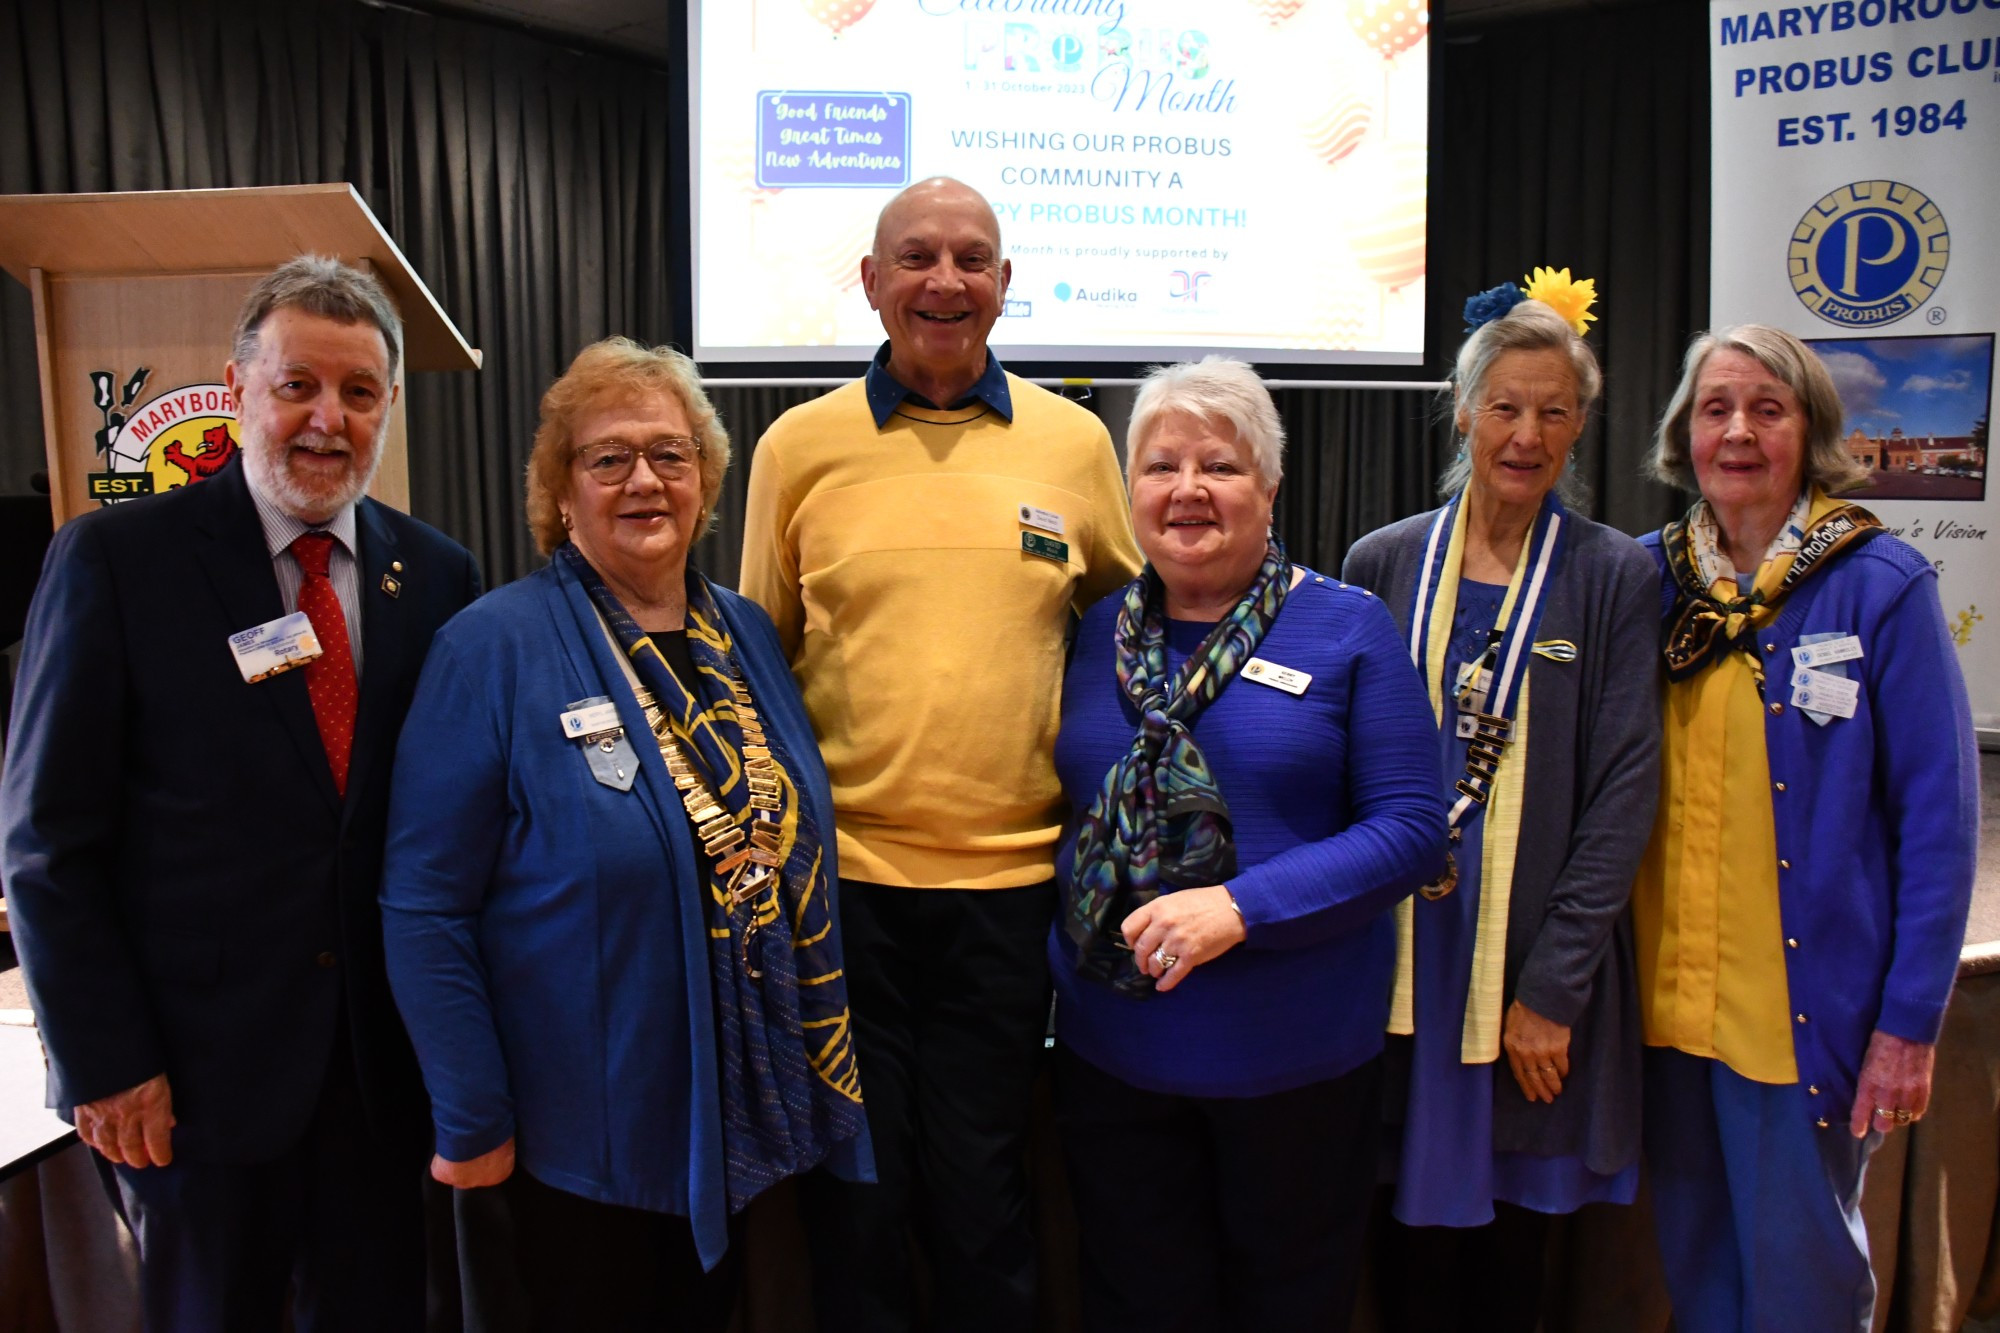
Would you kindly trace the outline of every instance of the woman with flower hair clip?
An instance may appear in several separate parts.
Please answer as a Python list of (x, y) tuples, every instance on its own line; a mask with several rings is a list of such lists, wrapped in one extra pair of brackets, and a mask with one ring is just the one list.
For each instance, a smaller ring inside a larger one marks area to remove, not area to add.
[(1531, 1333), (1540, 1317), (1543, 1246), (1549, 1217), (1595, 1202), (1631, 1203), (1637, 1185), (1640, 1027), (1625, 906), (1652, 817), (1658, 774), (1657, 575), (1633, 539), (1573, 513), (1572, 450), (1602, 383), (1597, 360), (1583, 337), (1595, 284), (1538, 268), (1526, 292), (1511, 282), (1471, 298), (1450, 401), (1461, 450), (1440, 483), (1445, 506), (1374, 532), (1352, 548), (1343, 576), (1377, 592), (1397, 619), (1439, 722), (1439, 793), (1450, 809), (1451, 868), (1399, 910), (1399, 944), (1386, 1065), (1394, 1196), (1379, 1284), (1390, 1329)]

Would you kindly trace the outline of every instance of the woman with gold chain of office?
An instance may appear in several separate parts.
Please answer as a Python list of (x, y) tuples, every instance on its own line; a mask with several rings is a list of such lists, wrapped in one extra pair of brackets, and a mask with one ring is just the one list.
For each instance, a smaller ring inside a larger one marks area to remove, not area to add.
[(433, 1176), (460, 1189), (499, 1186), (516, 1238), (512, 1256), (535, 1329), (657, 1328), (719, 1333), (730, 1321), (741, 1210), (771, 1185), (823, 1164), (845, 1178), (870, 1178), (872, 1166), (843, 980), (831, 796), (817, 744), (770, 621), (756, 605), (710, 583), (688, 559), (721, 491), (730, 442), (687, 357), (615, 338), (587, 347), (546, 395), (528, 474), (528, 518), (549, 565), (477, 602), (442, 629), (430, 653), (398, 750), (382, 896), (390, 975), (430, 1091), (437, 1134)]
[(1656, 578), (1633, 539), (1574, 512), (1573, 450), (1602, 380), (1584, 333), (1595, 284), (1537, 270), (1526, 292), (1509, 282), (1467, 302), (1468, 335), (1456, 359), (1451, 410), (1462, 448), (1441, 482), (1446, 505), (1368, 535), (1349, 553), (1344, 576), (1377, 592), (1397, 618), (1440, 725), (1441, 791), (1451, 810), (1453, 864), (1446, 876), (1400, 907), (1398, 963), (1386, 1058), (1394, 1197), (1379, 1282), (1388, 1326), (1400, 1333), (1527, 1333), (1539, 1323), (1543, 1245), (1550, 1217), (1591, 1203), (1633, 1200), (1639, 1148), (1639, 1025), (1625, 906), (1652, 813), (1657, 783)]

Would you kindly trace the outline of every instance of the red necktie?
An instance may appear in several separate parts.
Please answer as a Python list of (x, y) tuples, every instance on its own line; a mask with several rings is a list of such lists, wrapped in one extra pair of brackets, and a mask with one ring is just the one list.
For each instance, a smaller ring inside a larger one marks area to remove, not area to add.
[(304, 532), (289, 547), (303, 574), (298, 596), (298, 609), (306, 613), (323, 654), (304, 668), (309, 695), (337, 791), (344, 797), (353, 743), (358, 696), (357, 682), (345, 616), (329, 577), (330, 554), (335, 538), (324, 532)]

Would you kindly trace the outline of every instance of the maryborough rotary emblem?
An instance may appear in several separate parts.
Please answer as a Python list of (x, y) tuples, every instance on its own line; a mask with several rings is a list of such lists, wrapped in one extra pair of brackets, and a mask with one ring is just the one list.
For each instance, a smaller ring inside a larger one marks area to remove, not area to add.
[(96, 449), (105, 470), (88, 474), (88, 494), (106, 505), (156, 493), (208, 478), (223, 468), (237, 453), (234, 407), (225, 384), (188, 385), (159, 394), (136, 409), (132, 407), (152, 373), (142, 366), (115, 393), (116, 375), (104, 370), (90, 372), (95, 404), (104, 420), (95, 437)]
[(1949, 232), (1938, 205), (1914, 187), (1895, 181), (1877, 180), (1850, 183), (1824, 196), (1808, 209), (1795, 229), (1787, 254), (1793, 288), (1803, 303), (1821, 318), (1844, 327), (1871, 328), (1893, 323), (1919, 308), (1942, 282), (1949, 256)]

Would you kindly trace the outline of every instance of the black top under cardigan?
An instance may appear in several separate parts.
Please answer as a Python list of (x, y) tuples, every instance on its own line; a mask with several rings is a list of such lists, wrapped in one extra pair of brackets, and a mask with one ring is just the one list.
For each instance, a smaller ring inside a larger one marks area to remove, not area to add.
[[(1571, 513), (1562, 556), (1554, 569), (1537, 641), (1569, 640), (1579, 651), (1572, 663), (1533, 655), (1529, 669), (1530, 740), (1524, 803), (1508, 919), (1503, 1006), (1518, 999), (1532, 1011), (1571, 1028), (1570, 1075), (1553, 1105), (1526, 1099), (1501, 1054), (1494, 1078), (1496, 1150), (1580, 1156), (1596, 1172), (1610, 1175), (1633, 1163), (1639, 1151), (1641, 1021), (1627, 902), (1651, 833), (1658, 795), (1661, 715), (1657, 565), (1632, 538)], [(1433, 511), (1384, 527), (1354, 544), (1342, 576), (1380, 595), (1406, 636)], [(1390, 1116), (1400, 1121), (1408, 1082), (1408, 1045), (1392, 1041), (1388, 1061)]]

